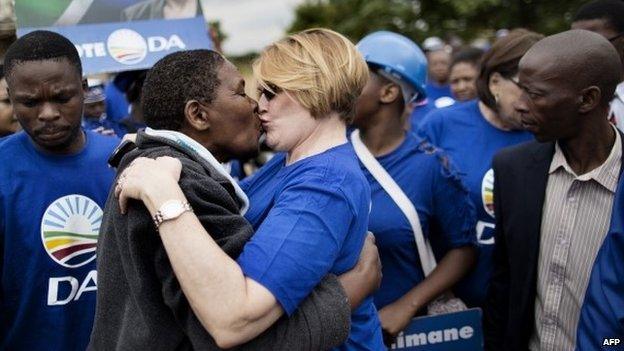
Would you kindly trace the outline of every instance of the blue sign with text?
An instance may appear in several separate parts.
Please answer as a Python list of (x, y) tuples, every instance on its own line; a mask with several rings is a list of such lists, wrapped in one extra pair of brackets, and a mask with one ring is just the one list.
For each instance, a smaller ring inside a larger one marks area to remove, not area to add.
[(391, 350), (412, 351), (479, 351), (483, 350), (483, 334), (481, 324), (481, 318), (482, 314), (481, 309), (475, 308), (464, 311), (453, 313), (439, 315), (414, 318), (407, 328), (397, 336), (395, 343), (391, 345)]
[(75, 44), (81, 58), (85, 75), (106, 72), (116, 72), (151, 68), (160, 58), (175, 51), (197, 49), (212, 49), (212, 44), (203, 17), (199, 16), (193, 18), (177, 19), (158, 19), (108, 23), (84, 24), (73, 26), (33, 28), (18, 28), (17, 35), (21, 36), (29, 32), (40, 29), (55, 31), (65, 36)]

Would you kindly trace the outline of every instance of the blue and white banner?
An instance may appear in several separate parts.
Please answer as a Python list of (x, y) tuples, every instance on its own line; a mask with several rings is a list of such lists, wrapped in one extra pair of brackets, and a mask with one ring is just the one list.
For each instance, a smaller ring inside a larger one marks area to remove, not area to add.
[(481, 309), (475, 308), (464, 311), (440, 315), (414, 318), (405, 330), (398, 335), (395, 343), (391, 345), (391, 350), (412, 351), (479, 351), (483, 350), (483, 336), (481, 324)]
[(55, 31), (65, 36), (75, 44), (82, 60), (84, 74), (133, 70), (150, 68), (156, 61), (170, 53), (177, 51), (213, 47), (203, 14), (208, 8), (207, 1), (195, 0), (176, 1), (176, 6), (169, 0), (56, 0), (52, 1), (30, 0), (16, 0), (15, 7), (18, 28), (17, 35), (21, 36), (29, 32), (40, 29)]
[(84, 75), (105, 72), (115, 72), (150, 68), (157, 61), (168, 54), (176, 51), (206, 48), (213, 48), (205, 25), (203, 17), (196, 17), (187, 19), (167, 20), (153, 20), (113, 23), (80, 25), (76, 26), (39, 28), (18, 28), (18, 37), (34, 30), (43, 29), (57, 32), (67, 37), (75, 44), (83, 63)]

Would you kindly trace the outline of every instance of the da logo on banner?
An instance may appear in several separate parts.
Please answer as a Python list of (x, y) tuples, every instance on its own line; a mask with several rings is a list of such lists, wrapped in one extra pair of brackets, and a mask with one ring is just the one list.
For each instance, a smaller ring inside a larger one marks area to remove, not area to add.
[(434, 316), (430, 316), (414, 318), (405, 330), (397, 336), (395, 343), (391, 345), (391, 350), (414, 351), (479, 351), (483, 350), (483, 336), (481, 324), (481, 310), (477, 308), (464, 311)]

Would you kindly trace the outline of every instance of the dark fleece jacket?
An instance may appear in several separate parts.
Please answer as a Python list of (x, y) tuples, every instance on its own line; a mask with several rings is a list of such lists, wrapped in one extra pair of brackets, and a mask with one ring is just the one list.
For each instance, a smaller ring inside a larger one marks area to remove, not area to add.
[[(89, 349), (100, 350), (218, 350), (217, 345), (195, 316), (177, 281), (166, 253), (149, 213), (140, 201), (130, 201), (127, 215), (121, 215), (117, 199), (111, 190), (105, 209), (97, 248), (98, 289), (96, 313)], [(235, 258), (241, 253), (244, 245), (253, 234), (252, 226), (239, 214), (239, 204), (232, 185), (210, 165), (193, 152), (168, 140), (140, 133), (137, 138), (137, 148), (125, 155), (121, 161), (118, 174), (134, 159), (141, 156), (152, 158), (167, 156), (178, 158), (183, 166), (179, 184), (203, 226), (226, 253)], [(290, 318), (283, 317), (264, 333), (237, 349), (242, 350), (324, 350), (341, 344), (348, 337), (350, 322), (350, 310), (346, 296), (336, 276), (327, 276)]]

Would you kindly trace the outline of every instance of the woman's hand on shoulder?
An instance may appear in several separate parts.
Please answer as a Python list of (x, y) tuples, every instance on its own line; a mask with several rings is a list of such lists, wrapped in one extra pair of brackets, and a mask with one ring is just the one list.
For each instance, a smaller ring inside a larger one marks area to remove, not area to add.
[(168, 200), (184, 198), (178, 184), (181, 175), (182, 165), (179, 160), (171, 157), (166, 156), (153, 159), (144, 157), (140, 157), (132, 161), (130, 165), (124, 169), (118, 178), (116, 184), (114, 191), (119, 203), (122, 215), (127, 212), (127, 204), (130, 199), (140, 200), (144, 202), (148, 209), (152, 214), (156, 212), (162, 203)]

